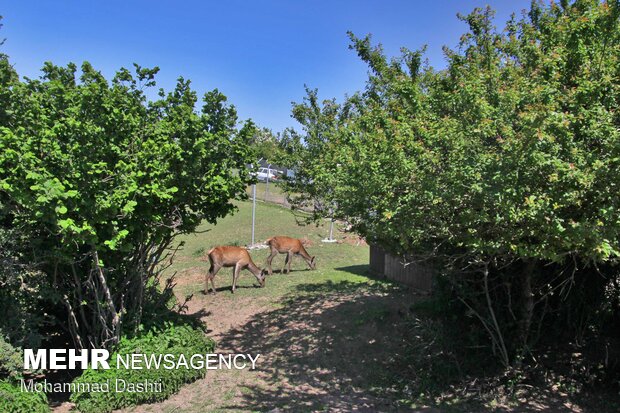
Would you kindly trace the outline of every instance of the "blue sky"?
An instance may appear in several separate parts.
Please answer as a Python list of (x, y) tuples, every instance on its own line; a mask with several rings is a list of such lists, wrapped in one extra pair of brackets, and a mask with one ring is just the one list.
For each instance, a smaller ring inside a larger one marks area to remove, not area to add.
[(237, 108), (241, 119), (252, 118), (257, 124), (279, 131), (288, 126), (298, 126), (290, 116), (291, 101), (301, 101), (304, 95), (304, 84), (318, 89), (322, 98), (341, 98), (364, 87), (367, 68), (348, 47), (347, 29), (361, 37), (371, 32), (374, 41), (382, 44), (388, 55), (396, 55), (402, 45), (414, 50), (427, 43), (427, 57), (433, 67), (443, 67), (442, 45), (454, 47), (467, 27), (455, 17), (458, 12), (465, 13), (489, 3), (496, 11), (496, 22), (500, 28), (511, 14), (529, 8), (530, 0), (353, 1), (157, 1), (66, 1), (26, 1), (0, 2), (0, 15), (4, 16), (0, 37), (7, 39), (0, 51), (7, 54), (20, 75), (37, 78), (43, 62), (48, 61), (58, 64), (90, 62), (109, 79), (119, 67), (132, 67), (133, 61), (145, 67), (159, 66), (158, 86), (170, 91), (179, 75), (189, 79), (200, 95), (214, 88), (221, 90)]

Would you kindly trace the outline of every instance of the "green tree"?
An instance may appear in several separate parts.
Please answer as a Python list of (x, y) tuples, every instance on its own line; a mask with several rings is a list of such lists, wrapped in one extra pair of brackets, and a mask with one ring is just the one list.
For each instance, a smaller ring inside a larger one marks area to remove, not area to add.
[(334, 156), (335, 152), (334, 144), (337, 131), (346, 123), (348, 105), (342, 107), (333, 99), (320, 102), (318, 96), (318, 90), (306, 88), (306, 96), (301, 103), (293, 103), (292, 115), (302, 125), (303, 135), (292, 129), (285, 130), (280, 141), (282, 153), (278, 161), (295, 171), (295, 175), (281, 182), (284, 189), (288, 194), (288, 198), (294, 208), (304, 208), (313, 210), (313, 220), (325, 217), (335, 217), (335, 208), (334, 189), (337, 183), (335, 179), (335, 173), (338, 163)]
[[(0, 53), (0, 124), (4, 124), (7, 120), (8, 96), (8, 91), (11, 85), (18, 80), (16, 72), (11, 66), (7, 55), (3, 53)], [(0, 46), (4, 45), (5, 39), (0, 38)], [(0, 21), (1, 22), (3, 17), (0, 14)], [(0, 23), (0, 30), (4, 26)]]
[(108, 347), (118, 341), (122, 330), (130, 332), (138, 328), (144, 309), (169, 297), (170, 280), (163, 294), (159, 286), (162, 262), (168, 256), (174, 235), (190, 232), (203, 220), (213, 223), (235, 210), (231, 200), (244, 197), (248, 176), (236, 173), (251, 161), (248, 143), (255, 130), (250, 121), (238, 129), (236, 111), (217, 90), (204, 94), (202, 111), (196, 111), (198, 99), (187, 80), (180, 78), (174, 90), (168, 93), (160, 90), (158, 100), (147, 101), (144, 90), (154, 87), (157, 68), (147, 69), (136, 65), (134, 73), (120, 69), (110, 82), (88, 63), (82, 64), (80, 76), (74, 63), (62, 68), (46, 62), (41, 79), (17, 81), (8, 64), (0, 64), (0, 97), (3, 101), (0, 128), (0, 201), (3, 205), (3, 225), (29, 234), (27, 259), (45, 274), (51, 289), (48, 298), (60, 325), (67, 325), (77, 347)]
[[(620, 216), (618, 191), (620, 150), (619, 85), (620, 49), (619, 2), (578, 1), (546, 5), (533, 2), (530, 12), (519, 20), (514, 16), (500, 33), (493, 25), (491, 9), (480, 9), (460, 18), (470, 25), (457, 50), (445, 49), (448, 67), (438, 72), (422, 63), (423, 51), (403, 51), (400, 57), (391, 60), (367, 38), (352, 37), (352, 47), (371, 68), (366, 90), (346, 100), (348, 119), (344, 124), (318, 117), (312, 102), (292, 112), (311, 124), (304, 147), (310, 149), (318, 136), (321, 149), (302, 161), (307, 182), (323, 183), (320, 165), (340, 165), (329, 172), (330, 199), (361, 234), (395, 252), (412, 257), (435, 259), (443, 268), (458, 268), (460, 276), (453, 279), (454, 284), (470, 295), (460, 297), (484, 325), (505, 365), (534, 345), (533, 324), (552, 312), (555, 320), (573, 310), (580, 312), (577, 318), (593, 320), (608, 291), (617, 296), (617, 263), (620, 253)], [(578, 303), (569, 301), (582, 292), (568, 287), (578, 282), (592, 294)], [(589, 323), (573, 323), (567, 314), (568, 330), (579, 335)], [(594, 277), (596, 267), (603, 277)]]
[(279, 134), (276, 134), (270, 129), (264, 127), (262, 128), (257, 128), (250, 142), (251, 146), (255, 152), (255, 157), (257, 158), (275, 163), (277, 159), (281, 159), (281, 153), (282, 149), (279, 140)]

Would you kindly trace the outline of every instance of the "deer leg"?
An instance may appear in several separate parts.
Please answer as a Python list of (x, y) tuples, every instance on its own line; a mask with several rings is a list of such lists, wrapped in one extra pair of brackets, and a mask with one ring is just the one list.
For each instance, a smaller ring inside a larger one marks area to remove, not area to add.
[(212, 263), (210, 268), (206, 276), (205, 281), (205, 293), (206, 295), (209, 291), (209, 281), (210, 281), (213, 288), (213, 292), (215, 295), (216, 291), (215, 286), (213, 281), (215, 276), (221, 267), (221, 266)]
[(289, 275), (291, 271), (291, 269), (292, 262), (294, 255), (290, 250), (287, 255), (288, 271)]
[(241, 268), (240, 264), (236, 264), (233, 271), (232, 294), (233, 292), (234, 294), (236, 287), (236, 285)]
[(287, 263), (288, 265), (289, 256), (288, 251), (282, 268), (281, 273), (282, 274), (286, 273)]
[(268, 256), (267, 261), (268, 274), (271, 275), (272, 275), (272, 261), (274, 257), (278, 254), (278, 251), (276, 249), (272, 248), (271, 250), (271, 254)]

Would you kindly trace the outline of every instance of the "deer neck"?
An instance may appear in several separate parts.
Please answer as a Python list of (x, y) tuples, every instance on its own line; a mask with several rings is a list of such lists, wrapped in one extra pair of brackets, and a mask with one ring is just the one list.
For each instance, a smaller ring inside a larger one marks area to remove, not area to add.
[(257, 278), (261, 278), (262, 276), (262, 270), (256, 266), (253, 262), (251, 262), (248, 264), (248, 268)]
[(311, 258), (309, 254), (307, 252), (303, 246), (300, 249), (299, 254), (302, 258), (303, 257), (305, 261), (309, 264), (311, 262)]

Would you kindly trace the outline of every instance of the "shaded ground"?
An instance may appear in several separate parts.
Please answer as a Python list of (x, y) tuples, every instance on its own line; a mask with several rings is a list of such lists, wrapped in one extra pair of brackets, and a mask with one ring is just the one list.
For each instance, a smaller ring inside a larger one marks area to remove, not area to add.
[[(225, 289), (214, 296), (196, 295), (189, 306), (189, 313), (198, 313), (212, 330), (211, 334), (218, 342), (217, 352), (262, 354), (256, 371), (217, 371), (200, 381), (184, 387), (181, 392), (164, 403), (129, 409), (133, 412), (162, 411), (315, 411), (413, 411), (399, 406), (394, 398), (367, 390), (379, 386), (393, 362), (393, 354), (400, 353), (405, 342), (398, 327), (403, 321), (403, 315), (416, 297), (409, 291), (384, 283), (371, 284), (342, 281), (318, 284), (299, 283), (294, 292), (276, 303), (244, 297), (234, 301), (236, 311), (231, 311), (231, 294)], [(339, 267), (338, 271), (358, 275), (366, 270), (366, 266)], [(300, 276), (294, 272), (290, 274), (274, 274), (269, 281), (276, 282), (278, 278)], [(191, 270), (193, 280), (200, 283), (201, 277)], [(419, 409), (415, 411), (437, 411), (433, 409)], [(245, 286), (251, 281), (248, 275)]]
[[(274, 258), (274, 275), (268, 277), (265, 288), (256, 288), (256, 279), (246, 271), (242, 272), (236, 294), (230, 294), (231, 269), (224, 269), (214, 278), (218, 294), (204, 295), (204, 276), (209, 268), (202, 258), (211, 246), (226, 244), (246, 245), (249, 233), (250, 203), (241, 203), (239, 213), (222, 221), (216, 226), (202, 226), (201, 232), (184, 237), (185, 245), (171, 269), (177, 272), (175, 292), (180, 301), (190, 295), (187, 311), (203, 321), (218, 344), (216, 352), (261, 354), (256, 370), (210, 370), (205, 378), (182, 387), (179, 393), (161, 403), (130, 408), (123, 412), (318, 412), (470, 412), (485, 411), (508, 412), (582, 412), (617, 411), (603, 400), (588, 409), (584, 403), (574, 404), (569, 396), (557, 389), (538, 389), (523, 387), (523, 391), (510, 403), (500, 397), (497, 402), (477, 395), (477, 379), (455, 386), (431, 383), (428, 379), (443, 369), (452, 374), (451, 348), (462, 343), (438, 343), (438, 323), (423, 312), (411, 312), (411, 305), (426, 299), (401, 286), (372, 278), (368, 274), (368, 247), (362, 242), (352, 241), (326, 245), (319, 241), (327, 236), (327, 226), (299, 226), (290, 211), (261, 203), (257, 212), (257, 241), (281, 233), (305, 239), (309, 254), (317, 256), (317, 271), (308, 271), (305, 263), (298, 258), (294, 261), (292, 274), (279, 274), (284, 256)], [(409, 400), (425, 400), (418, 392), (426, 386), (443, 395), (430, 407), (412, 404)], [(268, 250), (254, 250), (250, 252), (256, 264), (263, 267)], [(66, 403), (59, 411), (69, 411)], [(418, 385), (409, 387), (409, 381)]]
[[(303, 412), (472, 412), (484, 411), (507, 412), (600, 412), (604, 402), (590, 408), (573, 403), (568, 396), (560, 391), (526, 389), (508, 405), (507, 401), (486, 403), (472, 400), (471, 396), (459, 399), (460, 388), (445, 387), (447, 397), (440, 407), (414, 406), (400, 399), (402, 392), (392, 385), (395, 376), (406, 374), (409, 369), (441, 368), (434, 358), (430, 364), (402, 366), (405, 352), (420, 348), (420, 361), (425, 356), (423, 348), (412, 345), (412, 341), (428, 343), (433, 325), (420, 323), (417, 331), (411, 329), (410, 304), (425, 299), (400, 286), (370, 279), (363, 282), (346, 281), (317, 283), (299, 282), (292, 293), (273, 303), (267, 296), (260, 299), (233, 296), (225, 287), (214, 296), (197, 294), (189, 307), (189, 312), (196, 314), (212, 329), (211, 335), (218, 341), (217, 352), (261, 354), (257, 370), (209, 372), (206, 378), (184, 387), (181, 392), (163, 403), (129, 409), (125, 412), (216, 412), (220, 411)], [(272, 283), (303, 277), (311, 272), (299, 271), (290, 275), (275, 274), (268, 280)], [(335, 271), (358, 275), (366, 273), (367, 265), (337, 267)], [(242, 286), (251, 288), (251, 276), (247, 275)], [(198, 272), (190, 271), (195, 282), (202, 282)]]

